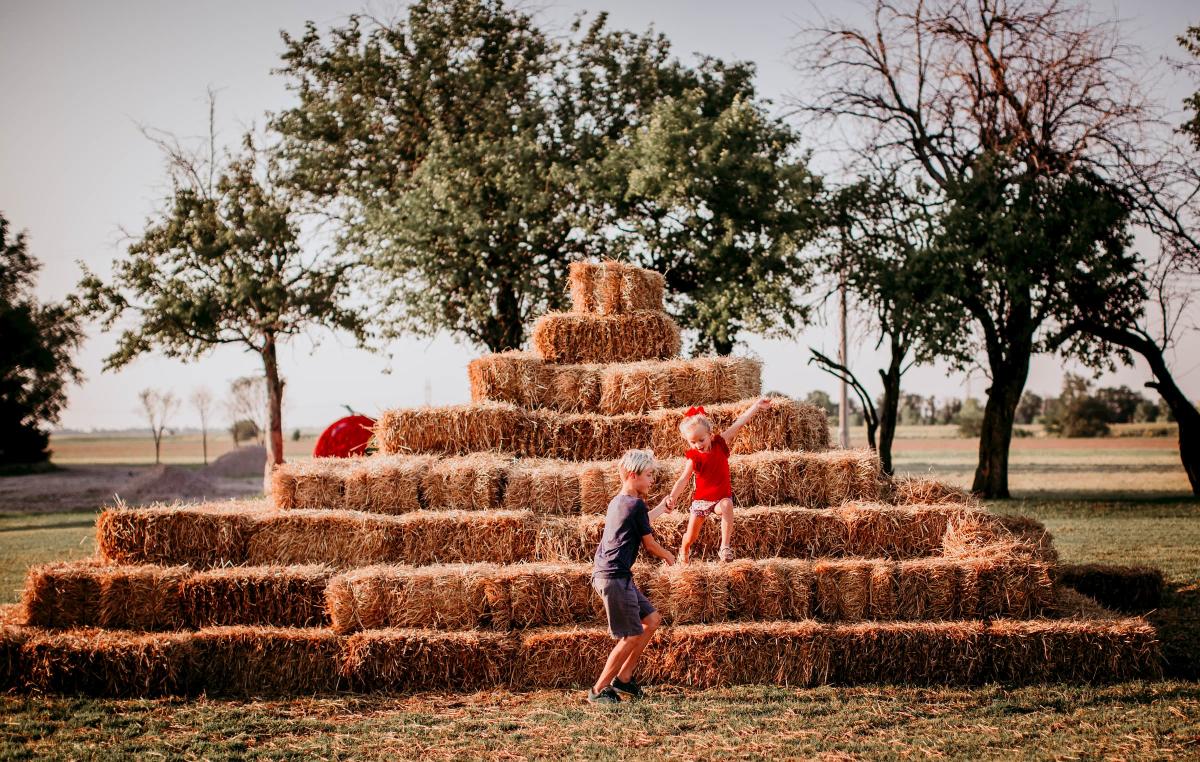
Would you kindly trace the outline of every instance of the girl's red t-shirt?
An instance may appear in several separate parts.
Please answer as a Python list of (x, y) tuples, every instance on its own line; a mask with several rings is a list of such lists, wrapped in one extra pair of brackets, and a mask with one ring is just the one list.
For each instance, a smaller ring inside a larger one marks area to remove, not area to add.
[(693, 500), (718, 501), (732, 496), (729, 463), (729, 448), (722, 436), (718, 434), (713, 436), (708, 452), (691, 449), (684, 454), (693, 464), (696, 478)]

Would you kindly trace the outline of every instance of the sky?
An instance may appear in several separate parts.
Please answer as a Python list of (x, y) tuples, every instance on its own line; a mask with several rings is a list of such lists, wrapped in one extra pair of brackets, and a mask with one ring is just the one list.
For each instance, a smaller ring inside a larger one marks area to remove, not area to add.
[[(326, 30), (358, 11), (385, 18), (402, 15), (405, 2), (327, 0), (191, 0), (0, 0), (0, 208), (15, 230), (27, 230), (30, 252), (44, 264), (37, 290), (40, 299), (59, 300), (71, 293), (80, 277), (80, 262), (104, 277), (123, 250), (124, 230), (136, 235), (164, 196), (166, 176), (160, 151), (141, 134), (141, 125), (185, 136), (203, 135), (207, 127), (207, 89), (218, 91), (218, 138), (228, 144), (292, 102), (281, 77), (272, 73), (283, 49), (279, 31), (300, 32), (307, 20)], [(345, 404), (372, 416), (389, 407), (468, 402), (467, 363), (485, 350), (445, 337), (400, 340), (388, 348), (391, 358), (356, 348), (348, 337), (317, 331), (280, 349), (280, 363), (286, 379), (285, 427), (314, 428), (342, 416)], [(651, 25), (668, 36), (684, 61), (699, 53), (756, 63), (758, 92), (781, 108), (804, 84), (790, 62), (799, 29), (824, 17), (862, 18), (862, 9), (844, 1), (593, 0), (526, 4), (549, 29), (564, 30), (578, 11), (609, 11), (612, 26), (640, 31)], [(257, 356), (224, 347), (189, 363), (149, 354), (116, 372), (102, 370), (117, 338), (93, 325), (77, 359), (86, 380), (72, 387), (59, 426), (80, 430), (141, 427), (136, 394), (145, 387), (170, 388), (185, 400), (200, 385), (223, 397), (232, 378), (262, 372)], [(786, 341), (749, 337), (737, 351), (764, 360), (764, 388), (802, 397), (815, 388), (834, 392), (835, 382), (807, 363), (809, 346), (831, 352), (837, 347), (834, 326), (818, 323)], [(1097, 18), (1121, 18), (1129, 38), (1152, 60), (1179, 56), (1174, 37), (1200, 18), (1195, 0), (1090, 3)], [(983, 396), (988, 381), (980, 369), (967, 375), (934, 366), (913, 368), (904, 378), (905, 391), (942, 397)], [(1184, 392), (1200, 399), (1200, 332), (1189, 331), (1169, 359)], [(880, 356), (868, 331), (852, 325), (850, 362), (875, 393)], [(1065, 370), (1080, 370), (1056, 358), (1039, 356), (1034, 361), (1027, 388), (1047, 396), (1057, 393)], [(1151, 376), (1142, 364), (1103, 376), (1098, 383), (1140, 386)], [(1188, 92), (1186, 80), (1169, 74), (1153, 86), (1172, 107)], [(172, 423), (177, 427), (198, 425), (198, 416), (185, 405)]]

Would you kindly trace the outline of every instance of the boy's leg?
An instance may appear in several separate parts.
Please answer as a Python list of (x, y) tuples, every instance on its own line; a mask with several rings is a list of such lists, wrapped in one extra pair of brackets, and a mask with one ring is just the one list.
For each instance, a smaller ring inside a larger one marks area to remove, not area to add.
[(619, 640), (612, 650), (601, 673), (593, 687), (593, 692), (597, 693), (609, 686), (629, 657), (635, 650), (639, 655), (644, 648), (647, 638), (645, 631), (642, 635), (624, 637)]
[(616, 674), (618, 678), (624, 682), (629, 682), (632, 678), (633, 673), (643, 652), (654, 632), (661, 623), (661, 615), (656, 611), (651, 613), (642, 619), (644, 630), (642, 636), (637, 636), (638, 644), (625, 658)]
[(721, 518), (721, 548), (730, 548), (734, 521), (733, 514), (733, 501), (727, 498), (720, 501), (715, 508), (716, 512)]
[(680, 563), (687, 563), (690, 556), (690, 548), (697, 538), (705, 520), (704, 516), (694, 513), (689, 513), (689, 521), (683, 538), (681, 542), (680, 550), (678, 554)]

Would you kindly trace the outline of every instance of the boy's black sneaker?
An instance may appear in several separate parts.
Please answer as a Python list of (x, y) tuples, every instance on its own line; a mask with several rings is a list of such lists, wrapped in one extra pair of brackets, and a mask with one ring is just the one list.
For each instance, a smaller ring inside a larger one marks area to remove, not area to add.
[(640, 699), (644, 696), (643, 690), (634, 678), (627, 682), (622, 681), (618, 678), (614, 678), (611, 684), (611, 688), (621, 697), (635, 700)]
[(588, 702), (596, 704), (620, 704), (620, 698), (617, 692), (610, 685), (597, 692), (589, 688), (588, 693)]

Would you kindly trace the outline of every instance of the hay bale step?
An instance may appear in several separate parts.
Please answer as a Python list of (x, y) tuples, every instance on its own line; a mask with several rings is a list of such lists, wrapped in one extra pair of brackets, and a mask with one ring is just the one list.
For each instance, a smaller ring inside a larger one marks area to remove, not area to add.
[(186, 566), (116, 565), (91, 560), (35, 566), (28, 571), (22, 597), (21, 618), (26, 625), (50, 629), (93, 627), (138, 631), (170, 631), (229, 625), (293, 627), (321, 627), (330, 624), (325, 605), (326, 585), (336, 570), (320, 565), (277, 567), (225, 567), (195, 571)]
[[(590, 414), (565, 414), (544, 410), (529, 410), (508, 404), (492, 402), (453, 406), (385, 410), (376, 423), (375, 436), (382, 453), (460, 455), (491, 451), (536, 458), (558, 458), (575, 461), (615, 459), (630, 447), (650, 447), (661, 457), (681, 457), (688, 448), (677, 430), (686, 408), (660, 409), (643, 414), (602, 415)], [(775, 398), (772, 405), (750, 420), (732, 443), (733, 454), (783, 450), (825, 451), (830, 449), (828, 422), (821, 408), (785, 398)], [(730, 425), (754, 400), (711, 406), (709, 416), (719, 430)]]
[(472, 400), (506, 402), (528, 408), (542, 408), (569, 413), (594, 412), (604, 414), (642, 413), (654, 409), (684, 407), (694, 404), (710, 405), (733, 402), (759, 395), (761, 391), (761, 361), (739, 357), (706, 357), (690, 359), (599, 364), (550, 364), (534, 354), (514, 351), (482, 356), (470, 362), (468, 368)]
[[(271, 500), (280, 509), (342, 509), (394, 514), (422, 510), (526, 510), (551, 515), (604, 514), (611, 499), (620, 489), (619, 475), (612, 461), (577, 462), (547, 459), (518, 459), (498, 453), (482, 453), (463, 457), (379, 455), (362, 458), (327, 458), (286, 463), (273, 470)], [(875, 454), (868, 450), (832, 450), (823, 452), (771, 451), (730, 457), (732, 491), (738, 505), (799, 505), (816, 508), (833, 506), (849, 500), (877, 501), (891, 495)], [(668, 493), (685, 463), (682, 458), (663, 459), (648, 501), (653, 505)], [(690, 488), (680, 497), (684, 505), (690, 498)]]
[[(604, 516), (546, 517), (527, 511), (421, 511), (393, 516), (350, 511), (277, 511), (260, 502), (235, 514), (225, 504), (108, 508), (97, 519), (99, 557), (113, 564), (188, 565), (195, 568), (235, 565), (253, 566), (323, 564), (341, 568), (388, 564), (563, 562), (591, 560), (603, 529)], [(901, 559), (938, 555), (947, 539), (968, 531), (963, 547), (1016, 541), (989, 513), (969, 506), (897, 506), (869, 503), (850, 503), (830, 509), (813, 509), (791, 506), (738, 508), (734, 544), (740, 558), (879, 557)], [(677, 548), (688, 520), (686, 514), (678, 510), (657, 518), (654, 529), (663, 545)], [(697, 559), (714, 557), (719, 544), (719, 521), (709, 521), (693, 549)], [(226, 538), (217, 551), (194, 538), (219, 535)]]
[[(999, 552), (966, 558), (884, 559), (786, 559), (742, 560), (727, 564), (701, 563), (680, 567), (640, 565), (634, 569), (636, 582), (669, 624), (818, 619), (824, 621), (966, 619), (1001, 616), (1026, 618), (1045, 611), (1055, 600), (1049, 567), (1024, 557)], [(591, 585), (591, 564), (534, 564), (500, 566), (487, 564), (418, 567), (382, 566), (353, 570), (331, 578), (326, 596), (333, 629), (340, 633), (389, 628), (466, 629), (503, 630), (578, 624), (604, 625), (606, 615)]]
[(610, 315), (643, 310), (659, 311), (663, 309), (663, 298), (665, 287), (665, 278), (660, 273), (613, 260), (607, 260), (602, 262), (573, 262), (569, 268), (569, 279), (572, 310), (576, 312)]
[(538, 356), (547, 362), (572, 364), (617, 363), (670, 359), (678, 355), (681, 344), (679, 326), (664, 311), (640, 310), (611, 315), (571, 312), (553, 312), (545, 314), (536, 320), (531, 331), (532, 344)]
[[(197, 695), (302, 695), (339, 690), (473, 690), (490, 687), (537, 688), (579, 687), (591, 683), (613, 643), (603, 628), (542, 629), (518, 633), (373, 630), (342, 637), (326, 629), (252, 628), (227, 627), (176, 633), (138, 633), (97, 630), (48, 631), (0, 626), (0, 665), (10, 664), (6, 681), (18, 690), (115, 696)], [(808, 621), (687, 625), (660, 629), (639, 667), (639, 682), (699, 687), (745, 684), (811, 685), (884, 683), (953, 684), (1106, 681), (1156, 677), (1160, 672), (1160, 648), (1153, 628), (1141, 618), (833, 623)]]

